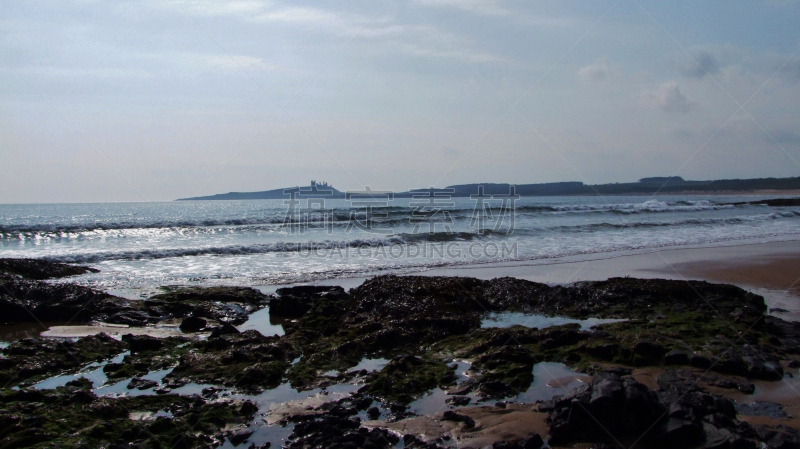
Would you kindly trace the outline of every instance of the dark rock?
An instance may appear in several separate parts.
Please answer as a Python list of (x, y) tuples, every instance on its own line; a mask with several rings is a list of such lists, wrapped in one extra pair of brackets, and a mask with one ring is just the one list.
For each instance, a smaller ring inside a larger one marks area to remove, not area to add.
[(238, 446), (248, 440), (250, 436), (255, 432), (248, 429), (242, 429), (237, 431), (233, 434), (228, 437), (230, 441), (234, 446)]
[(179, 327), (182, 332), (189, 333), (197, 332), (205, 328), (207, 324), (206, 320), (201, 318), (192, 316), (193, 317), (184, 318)]
[(737, 412), (740, 414), (750, 416), (766, 416), (775, 419), (784, 418), (788, 416), (781, 404), (765, 401), (756, 401), (748, 403), (737, 403), (735, 407)]
[(297, 287), (280, 288), (276, 292), (278, 296), (270, 301), (270, 315), (291, 318), (297, 318), (301, 317), (310, 310), (314, 301), (323, 298), (333, 301), (344, 299), (347, 295), (342, 287), (336, 286), (299, 286)]
[(379, 418), (381, 414), (380, 408), (376, 407), (371, 407), (367, 412), (368, 417), (373, 420), (375, 420)]
[(109, 316), (104, 321), (109, 323), (127, 325), (129, 326), (140, 327), (157, 322), (166, 317), (155, 314), (151, 314), (150, 312), (142, 310), (125, 310), (114, 313)]
[(779, 361), (772, 356), (762, 352), (761, 353), (744, 357), (744, 363), (746, 363), (747, 369), (747, 375), (752, 378), (767, 380), (782, 380), (784, 373)]
[[(224, 439), (226, 429), (241, 425), (253, 417), (238, 413), (236, 403), (232, 401), (218, 401), (207, 403), (198, 397), (166, 396), (104, 397), (98, 398), (89, 391), (60, 387), (38, 395), (29, 393), (25, 390), (0, 390), (0, 430), (3, 434), (2, 446), (10, 448), (35, 447), (111, 448), (134, 447), (145, 448), (164, 447), (169, 443), (184, 442), (179, 447), (217, 447)], [(155, 421), (128, 419), (130, 412), (153, 412), (164, 409), (172, 414), (171, 418), (159, 417)]]
[(733, 439), (733, 434), (728, 430), (723, 428), (721, 429), (709, 424), (705, 423), (703, 425), (703, 431), (705, 435), (705, 441), (703, 445), (703, 449), (729, 449), (731, 442)]
[(539, 449), (545, 444), (542, 438), (537, 432), (532, 435), (524, 439), (519, 442), (519, 446), (523, 449)]
[(97, 398), (94, 394), (88, 391), (84, 390), (79, 390), (69, 395), (68, 402), (72, 404), (89, 404), (95, 401)]
[(633, 352), (638, 358), (642, 362), (650, 364), (657, 363), (661, 361), (667, 351), (662, 345), (650, 341), (642, 340), (636, 343), (633, 348)]
[(732, 378), (724, 378), (705, 376), (701, 379), (709, 384), (708, 385), (714, 386), (727, 389), (737, 389), (746, 394), (752, 394), (755, 390), (755, 385), (751, 382), (731, 377)]
[(372, 396), (390, 400), (399, 404), (408, 403), (428, 390), (453, 384), (456, 378), (451, 368), (441, 361), (434, 361), (424, 360), (415, 356), (402, 356), (392, 360), (380, 371), (372, 374), (366, 379), (367, 387), (366, 391)]
[(70, 381), (65, 384), (66, 387), (70, 387), (82, 389), (89, 389), (93, 388), (93, 384), (90, 380), (85, 377), (80, 377)]
[(257, 405), (253, 402), (249, 400), (244, 401), (239, 409), (239, 414), (243, 416), (253, 416), (257, 413), (259, 409)]
[(235, 324), (242, 324), (247, 320), (250, 314), (266, 306), (270, 298), (253, 288), (241, 287), (178, 287), (176, 288), (168, 288), (166, 292), (152, 296), (144, 302), (145, 307), (152, 313), (172, 318), (180, 318), (195, 317)]
[(232, 325), (228, 323), (224, 323), (222, 326), (213, 328), (210, 335), (209, 334), (209, 339), (213, 338), (217, 338), (223, 335), (237, 334), (241, 332), (238, 329)]
[(732, 349), (729, 349), (719, 354), (717, 363), (714, 367), (714, 370), (720, 372), (724, 373), (744, 376), (748, 374), (748, 366), (739, 353)]
[(160, 384), (156, 381), (139, 378), (132, 378), (128, 385), (126, 389), (135, 389), (144, 390), (157, 387)]
[(464, 396), (453, 396), (455, 397), (447, 398), (445, 402), (450, 405), (457, 406), (464, 406), (468, 405), (471, 401), (471, 398)]
[(100, 270), (88, 267), (71, 265), (37, 259), (26, 259), (0, 258), (0, 273), (20, 276), (25, 279), (36, 280), (42, 280), (54, 278), (60, 278), (88, 273), (96, 273)]
[(0, 275), (0, 314), (4, 323), (13, 323), (36, 322), (36, 320), (56, 322), (68, 319), (75, 323), (87, 323), (93, 321), (107, 321), (108, 316), (135, 308), (132, 302), (86, 287), (65, 283), (52, 284), (35, 280), (27, 280), (11, 276)]
[(123, 342), (127, 343), (129, 349), (131, 353), (137, 353), (147, 351), (156, 351), (162, 349), (164, 346), (163, 340), (146, 335), (138, 336), (130, 334), (126, 334), (121, 337)]
[(550, 402), (544, 402), (539, 405), (539, 411), (549, 411), (548, 421), (551, 425), (549, 445), (563, 445), (578, 441), (597, 442), (607, 441), (610, 437), (609, 433), (618, 439), (626, 435), (639, 435), (651, 427), (664, 414), (664, 408), (659, 402), (658, 397), (644, 385), (629, 377), (623, 378), (614, 372), (600, 371), (595, 373), (591, 386), (584, 386), (563, 397), (556, 397)]
[(702, 355), (696, 354), (692, 354), (690, 357), (690, 365), (693, 367), (703, 369), (707, 369), (711, 367), (713, 362), (707, 357)]
[(688, 365), (690, 362), (689, 355), (685, 352), (678, 350), (672, 350), (665, 354), (664, 359), (664, 365)]
[(445, 411), (441, 420), (446, 421), (463, 422), (466, 429), (471, 429), (475, 427), (475, 421), (471, 417), (452, 411)]
[(666, 448), (691, 447), (698, 445), (703, 442), (704, 436), (703, 428), (694, 422), (686, 420), (674, 418), (669, 418), (662, 427), (657, 439), (659, 445)]
[(753, 427), (757, 433), (759, 441), (766, 443), (767, 447), (777, 449), (794, 449), (800, 447), (800, 433), (796, 430), (785, 426), (769, 427), (761, 425), (757, 425)]
[(0, 382), (8, 387), (47, 377), (53, 376), (76, 370), (93, 362), (102, 362), (126, 350), (126, 344), (102, 333), (97, 335), (79, 338), (77, 341), (45, 339), (24, 339), (13, 343), (3, 350), (5, 356), (0, 358), (0, 362), (5, 362), (0, 369)]

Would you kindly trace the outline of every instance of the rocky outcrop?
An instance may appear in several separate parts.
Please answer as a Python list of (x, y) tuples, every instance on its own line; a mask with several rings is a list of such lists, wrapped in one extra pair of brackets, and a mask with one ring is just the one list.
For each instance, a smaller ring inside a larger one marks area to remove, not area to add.
[(299, 318), (309, 311), (314, 303), (322, 300), (331, 301), (336, 301), (347, 298), (347, 295), (342, 287), (336, 286), (297, 286), (299, 287), (281, 288), (276, 291), (277, 297), (273, 298), (270, 303), (270, 315), (289, 318)]
[(71, 284), (51, 284), (43, 281), (27, 280), (16, 277), (0, 277), (0, 316), (4, 323), (37, 322), (58, 322), (87, 323), (94, 320), (105, 320), (112, 315), (136, 310), (136, 306), (129, 301), (89, 288)]
[(241, 324), (245, 322), (250, 314), (266, 306), (271, 298), (252, 288), (240, 287), (181, 287), (170, 289), (164, 293), (155, 295), (144, 301), (144, 309), (151, 315), (172, 318), (181, 318), (192, 317), (213, 320), (235, 324)]
[(456, 378), (452, 368), (440, 361), (424, 360), (414, 356), (402, 356), (391, 361), (380, 371), (367, 378), (366, 392), (373, 396), (378, 397), (388, 402), (405, 404), (420, 396), (427, 391), (437, 387), (442, 387), (452, 384)]
[[(251, 420), (258, 408), (251, 402), (224, 400), (206, 401), (198, 396), (185, 397), (175, 395), (123, 397), (118, 398), (98, 397), (91, 391), (91, 383), (83, 379), (54, 390), (39, 390), (29, 389), (0, 391), (0, 446), (10, 448), (35, 447), (163, 447), (203, 448), (220, 446), (226, 439), (235, 435)], [(169, 416), (156, 416), (159, 411), (168, 412)]]
[(94, 336), (81, 338), (76, 341), (66, 340), (28, 339), (21, 340), (14, 343), (2, 350), (3, 355), (0, 359), (0, 385), (10, 386), (25, 383), (29, 384), (44, 378), (76, 370), (92, 362), (100, 362), (123, 352), (126, 348), (126, 344), (112, 338), (105, 334), (99, 334)]
[(608, 372), (597, 372), (591, 384), (578, 389), (567, 395), (540, 405), (539, 411), (549, 411), (550, 435), (549, 444), (558, 445), (579, 441), (594, 441), (599, 442), (608, 441), (643, 432), (655, 423), (664, 412), (664, 406), (660, 404), (656, 395), (645, 386), (629, 377), (623, 378), (618, 373)]
[(737, 412), (734, 401), (705, 393), (697, 384), (672, 376), (658, 378), (660, 387), (655, 393), (630, 377), (622, 376), (617, 372), (597, 372), (591, 384), (540, 405), (538, 410), (549, 411), (550, 434), (549, 445), (562, 445), (577, 442), (612, 442), (634, 438), (642, 440), (648, 446), (670, 448), (679, 447), (730, 448), (756, 448), (756, 441), (767, 441), (775, 436), (759, 436), (755, 430), (746, 423), (737, 420)]
[(281, 383), (290, 361), (297, 357), (293, 347), (288, 343), (276, 337), (265, 337), (256, 331), (251, 330), (243, 332), (219, 335), (206, 341), (199, 341), (194, 344), (195, 351), (184, 353), (179, 358), (178, 364), (164, 380), (168, 385), (178, 386), (190, 383), (223, 385), (249, 391), (261, 391), (267, 388), (273, 388)]
[(7, 259), (0, 259), (0, 273), (13, 276), (19, 276), (25, 279), (34, 280), (41, 280), (74, 276), (89, 273), (95, 273), (100, 271), (93, 268), (46, 261), (39, 259), (20, 259), (11, 258)]
[(253, 289), (237, 287), (186, 288), (174, 289), (167, 293), (156, 295), (145, 301), (120, 298), (83, 286), (64, 283), (51, 284), (43, 281), (22, 279), (16, 276), (0, 275), (0, 318), (4, 323), (39, 322), (68, 322), (74, 324), (101, 322), (134, 326), (142, 326), (170, 319), (193, 317), (239, 324), (246, 321), (249, 314), (266, 306), (270, 298)]

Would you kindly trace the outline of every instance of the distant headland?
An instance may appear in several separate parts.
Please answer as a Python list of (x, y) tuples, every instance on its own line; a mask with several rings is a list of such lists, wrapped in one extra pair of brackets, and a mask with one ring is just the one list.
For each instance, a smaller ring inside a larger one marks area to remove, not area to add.
[[(641, 178), (638, 182), (599, 184), (586, 184), (582, 182), (565, 182), (520, 184), (498, 183), (476, 183), (447, 186), (452, 197), (466, 197), (478, 193), (479, 186), (483, 186), (484, 194), (508, 194), (511, 186), (515, 187), (515, 193), (524, 196), (595, 195), (679, 194), (691, 193), (700, 194), (731, 193), (750, 193), (762, 191), (800, 191), (800, 177), (782, 178), (729, 179), (719, 180), (699, 181), (685, 180), (677, 175), (668, 177), (651, 177)], [(304, 197), (321, 197), (333, 199), (345, 198), (346, 194), (326, 182), (319, 182), (312, 180), (308, 186), (299, 186), (255, 192), (236, 192), (179, 199), (175, 201), (224, 200), (244, 200), (287, 199), (294, 192)], [(414, 189), (404, 192), (394, 192), (394, 198), (407, 198), (415, 194)]]

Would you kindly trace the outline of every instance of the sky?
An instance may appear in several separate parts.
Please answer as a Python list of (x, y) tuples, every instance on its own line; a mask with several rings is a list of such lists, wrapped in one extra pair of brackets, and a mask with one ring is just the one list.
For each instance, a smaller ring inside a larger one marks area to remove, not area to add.
[(326, 180), (338, 189), (406, 190), (411, 188), (481, 182), (530, 183), (572, 181), (591, 183), (628, 182), (647, 176), (681, 176), (688, 180), (800, 176), (800, 0), (673, 1), (629, 0), (558, 1), (470, 0), (275, 1), (267, 0), (146, 0), (140, 1), (44, 0), (0, 3), (0, 203), (155, 201), (235, 191), (255, 191), (307, 184), (311, 179)]

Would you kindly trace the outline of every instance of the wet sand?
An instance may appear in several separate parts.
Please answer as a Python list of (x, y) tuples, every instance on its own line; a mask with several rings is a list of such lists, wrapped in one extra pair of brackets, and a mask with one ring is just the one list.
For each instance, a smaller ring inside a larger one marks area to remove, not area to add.
[(483, 406), (458, 409), (459, 414), (468, 416), (475, 421), (475, 428), (468, 428), (461, 423), (442, 420), (441, 413), (433, 416), (422, 416), (404, 419), (396, 422), (374, 421), (365, 421), (364, 426), (369, 427), (380, 427), (388, 429), (399, 435), (411, 433), (428, 442), (441, 438), (453, 438), (457, 443), (458, 447), (489, 447), (496, 441), (517, 441), (530, 436), (534, 432), (544, 437), (548, 434), (549, 427), (546, 421), (548, 415), (532, 409), (531, 405), (510, 404), (504, 408), (489, 406)]
[(118, 339), (127, 334), (132, 334), (138, 336), (145, 335), (160, 338), (183, 336), (191, 337), (197, 335), (208, 335), (208, 332), (204, 333), (184, 333), (179, 330), (177, 326), (147, 327), (131, 327), (122, 325), (102, 324), (97, 325), (86, 325), (52, 326), (46, 331), (41, 332), (41, 337), (74, 338), (84, 337), (101, 333), (105, 333), (114, 338)]

